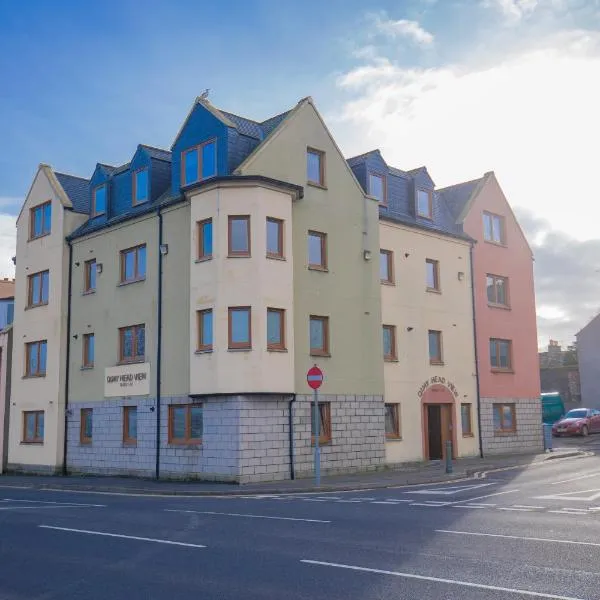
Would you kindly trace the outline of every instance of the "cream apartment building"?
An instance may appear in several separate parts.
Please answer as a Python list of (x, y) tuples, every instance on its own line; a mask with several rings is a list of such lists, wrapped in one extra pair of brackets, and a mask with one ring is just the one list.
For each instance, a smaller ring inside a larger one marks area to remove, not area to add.
[(346, 161), (309, 97), (290, 110), (260, 123), (217, 109), (204, 98), (195, 101), (168, 151), (139, 144), (129, 162), (118, 167), (99, 163), (88, 180), (55, 172), (42, 164), (18, 220), (17, 274), (8, 467), (13, 470), (197, 478), (242, 482), (310, 476), (313, 470), (314, 414), (305, 372), (316, 363), (325, 373), (318, 412), (323, 473), (379, 469), (388, 464), (443, 458), (449, 440), (455, 457), (479, 453), (477, 381), (474, 353), (471, 253), (473, 241), (454, 225), (425, 168), (407, 172), (388, 167), (378, 150)]

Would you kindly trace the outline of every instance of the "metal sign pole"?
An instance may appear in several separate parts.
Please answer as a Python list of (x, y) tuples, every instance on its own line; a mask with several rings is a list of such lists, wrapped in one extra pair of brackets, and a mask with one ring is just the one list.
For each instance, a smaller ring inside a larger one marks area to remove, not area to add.
[(315, 480), (315, 485), (320, 487), (320, 447), (319, 443), (320, 433), (320, 414), (318, 402), (318, 390), (314, 388), (314, 420), (315, 442), (314, 462)]

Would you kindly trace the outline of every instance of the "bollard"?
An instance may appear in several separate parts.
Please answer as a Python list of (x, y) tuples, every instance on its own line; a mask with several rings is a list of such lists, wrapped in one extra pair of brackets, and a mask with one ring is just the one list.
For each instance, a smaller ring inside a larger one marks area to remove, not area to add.
[(451, 474), (453, 470), (452, 459), (452, 443), (450, 440), (446, 441), (446, 472), (447, 474)]

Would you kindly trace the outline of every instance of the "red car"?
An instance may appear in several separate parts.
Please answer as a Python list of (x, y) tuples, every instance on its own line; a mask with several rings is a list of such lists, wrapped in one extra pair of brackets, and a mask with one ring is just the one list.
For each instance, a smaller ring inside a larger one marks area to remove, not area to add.
[(596, 432), (600, 432), (600, 411), (595, 409), (579, 408), (568, 411), (568, 413), (552, 426), (552, 436), (571, 435), (577, 435), (586, 436), (590, 433)]

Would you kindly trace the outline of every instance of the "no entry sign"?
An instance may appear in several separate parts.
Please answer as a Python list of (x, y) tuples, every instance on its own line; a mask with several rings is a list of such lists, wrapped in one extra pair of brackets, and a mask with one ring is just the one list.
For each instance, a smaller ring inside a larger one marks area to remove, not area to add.
[(319, 367), (315, 365), (308, 370), (307, 375), (307, 380), (308, 384), (311, 388), (315, 390), (319, 388), (322, 384), (324, 378), (323, 373)]

